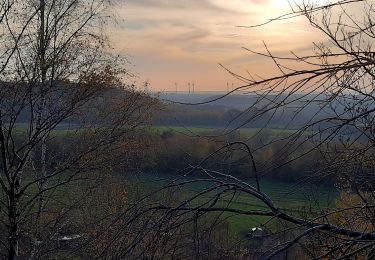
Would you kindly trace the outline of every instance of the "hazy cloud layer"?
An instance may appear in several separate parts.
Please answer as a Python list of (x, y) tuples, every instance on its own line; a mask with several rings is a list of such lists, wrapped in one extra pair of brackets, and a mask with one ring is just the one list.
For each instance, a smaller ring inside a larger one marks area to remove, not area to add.
[(202, 90), (226, 88), (227, 83), (235, 80), (220, 68), (217, 63), (222, 63), (240, 73), (248, 70), (258, 74), (270, 69), (265, 61), (251, 55), (240, 47), (245, 47), (259, 51), (264, 50), (263, 41), (267, 43), (272, 51), (279, 53), (289, 50), (302, 49), (310, 45), (313, 40), (319, 37), (317, 33), (312, 31), (308, 24), (301, 19), (274, 23), (260, 28), (249, 29), (237, 27), (241, 25), (247, 25), (260, 23), (281, 14), (287, 11), (280, 3), (285, 0), (186, 0), (127, 0), (117, 12), (125, 19), (119, 28), (114, 29), (113, 36), (117, 48), (130, 55), (136, 71), (142, 79), (150, 81), (153, 88), (160, 90), (167, 89), (173, 89), (176, 81), (182, 88), (190, 81), (195, 81), (197, 88)]

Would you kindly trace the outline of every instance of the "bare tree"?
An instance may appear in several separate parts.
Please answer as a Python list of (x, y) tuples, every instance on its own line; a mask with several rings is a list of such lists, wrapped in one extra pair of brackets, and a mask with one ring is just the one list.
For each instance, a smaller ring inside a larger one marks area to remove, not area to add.
[(59, 217), (69, 212), (68, 206), (54, 217), (56, 221), (48, 222), (48, 213), (56, 202), (51, 202), (53, 193), (60, 192), (63, 186), (78, 180), (87, 179), (97, 171), (112, 168), (112, 162), (138, 146), (135, 136), (138, 129), (145, 126), (158, 102), (144, 94), (137, 91), (134, 85), (127, 85), (123, 83), (129, 75), (124, 68), (124, 60), (110, 53), (108, 40), (104, 32), (104, 27), (110, 20), (111, 1), (99, 0), (86, 1), (76, 0), (63, 1), (57, 0), (2, 1), (0, 19), (1, 33), (0, 48), (1, 70), (0, 121), (1, 174), (0, 178), (1, 192), (1, 250), (8, 259), (16, 259), (25, 254), (35, 258), (40, 257), (41, 249), (52, 240), (57, 240), (58, 231), (57, 224)]
[[(193, 183), (207, 183), (200, 191), (180, 200), (155, 203), (154, 201), (145, 209), (144, 204), (136, 210), (135, 216), (146, 214), (154, 215), (158, 212), (153, 224), (144, 228), (145, 234), (134, 238), (130, 245), (146, 241), (153, 228), (173, 223), (163, 234), (180, 229), (183, 224), (198, 227), (197, 221), (214, 212), (218, 214), (227, 213), (238, 215), (266, 217), (262, 227), (273, 221), (277, 221), (281, 227), (276, 232), (277, 242), (262, 253), (256, 256), (262, 259), (270, 259), (297, 247), (303, 251), (300, 256), (314, 259), (329, 258), (346, 259), (352, 257), (371, 259), (375, 256), (374, 209), (374, 101), (374, 52), (373, 48), (374, 30), (374, 5), (372, 1), (352, 0), (343, 0), (321, 6), (305, 1), (294, 3), (292, 12), (272, 20), (271, 22), (301, 16), (305, 17), (313, 28), (326, 35), (326, 41), (314, 44), (314, 52), (310, 55), (299, 55), (293, 52), (288, 56), (274, 56), (265, 44), (265, 53), (257, 53), (247, 49), (251, 53), (265, 57), (274, 63), (280, 75), (267, 78), (260, 78), (238, 74), (225, 67), (229, 73), (244, 82), (243, 86), (237, 87), (234, 91), (240, 90), (251, 93), (258, 98), (245, 113), (253, 107), (258, 107), (258, 114), (252, 114), (242, 125), (258, 118), (266, 112), (275, 115), (280, 111), (293, 111), (293, 115), (285, 125), (286, 129), (294, 122), (295, 118), (306, 111), (311, 113), (307, 121), (287, 137), (282, 136), (282, 140), (273, 138), (269, 143), (282, 142), (283, 146), (275, 156), (284, 159), (275, 164), (266, 161), (264, 165), (259, 165), (256, 151), (245, 142), (236, 142), (228, 143), (204, 159), (201, 163), (183, 171), (182, 177), (171, 182), (161, 190), (187, 186)], [(311, 178), (329, 178), (334, 181), (340, 196), (333, 207), (318, 208), (305, 212), (292, 212), (284, 209), (262, 190), (262, 178), (274, 169), (310, 156), (314, 153), (319, 154), (319, 160), (312, 172)], [(218, 154), (234, 150), (243, 150), (250, 161), (248, 174), (254, 176), (254, 182), (243, 181), (230, 173), (217, 171), (206, 167), (207, 162), (215, 159)], [(242, 208), (235, 203), (237, 195), (253, 197), (263, 206)], [(197, 236), (185, 240), (187, 247), (197, 254), (197, 260), (202, 254), (202, 240)], [(202, 178), (183, 179), (197, 172), (201, 174)], [(298, 148), (302, 144), (309, 144), (308, 148), (301, 152)], [(124, 254), (131, 251), (133, 247), (125, 247)], [(129, 225), (137, 217), (132, 217), (125, 225)], [(361, 15), (353, 14), (353, 10), (360, 11)]]

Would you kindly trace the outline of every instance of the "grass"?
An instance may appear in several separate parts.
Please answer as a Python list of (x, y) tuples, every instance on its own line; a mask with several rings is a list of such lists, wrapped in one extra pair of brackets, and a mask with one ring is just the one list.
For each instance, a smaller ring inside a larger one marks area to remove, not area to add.
[[(152, 126), (149, 131), (156, 134), (161, 135), (164, 133), (170, 132), (180, 134), (194, 136), (201, 136), (220, 135), (228, 133), (232, 134), (231, 129), (217, 128), (206, 127), (172, 126)], [(251, 128), (239, 128), (241, 129), (235, 130), (235, 134), (239, 136), (241, 139), (245, 139), (250, 138), (255, 135), (264, 130), (269, 131), (271, 137), (284, 137), (293, 134), (298, 130), (288, 129), (273, 129)], [(72, 132), (76, 131), (75, 127), (68, 124), (60, 124), (50, 133), (54, 136), (62, 136)], [(28, 123), (17, 123), (15, 126), (15, 133), (22, 135), (27, 133), (29, 125)]]
[[(335, 190), (324, 186), (299, 186), (297, 187), (292, 184), (276, 181), (261, 181), (261, 190), (272, 198), (276, 206), (294, 215), (299, 216), (305, 214), (308, 210), (311, 214), (318, 213), (320, 209), (325, 209), (333, 207), (338, 194)], [(216, 205), (216, 207), (226, 207), (244, 210), (263, 210), (267, 211), (267, 207), (260, 201), (254, 197), (244, 193), (236, 193), (234, 197), (230, 194), (223, 197)], [(269, 217), (241, 215), (230, 213), (223, 213), (222, 218), (226, 218), (229, 225), (230, 229), (233, 234), (240, 234), (250, 230), (251, 228), (260, 226), (271, 219)], [(162, 175), (141, 174), (130, 178), (133, 188), (137, 187), (138, 192), (147, 193), (158, 189), (168, 182), (168, 176)], [(202, 183), (190, 184), (181, 189), (178, 193), (175, 198), (181, 201), (209, 186)], [(214, 193), (204, 195), (193, 203), (197, 204), (202, 203), (213, 197)], [(275, 222), (270, 225), (271, 228), (276, 228), (277, 223)], [(216, 213), (211, 213), (211, 216), (215, 216)]]
[(173, 126), (154, 126), (149, 130), (152, 132), (160, 135), (167, 132), (179, 133), (186, 134), (194, 134), (198, 135), (211, 134), (215, 131), (221, 130), (217, 128), (193, 127)]
[[(295, 187), (291, 184), (275, 181), (262, 181), (261, 186), (262, 191), (269, 195), (278, 206), (288, 212), (298, 215), (308, 209), (318, 210), (321, 208), (333, 207), (337, 194), (326, 187), (315, 186), (311, 187), (305, 186)], [(147, 174), (143, 174), (136, 177), (130, 178), (133, 184), (129, 185), (129, 197), (132, 193), (136, 194), (145, 193), (157, 189), (166, 183), (165, 175), (154, 176)], [(223, 198), (218, 202), (217, 206), (227, 206), (233, 208), (245, 210), (266, 210), (263, 204), (258, 200), (253, 197), (243, 193), (236, 193), (233, 201), (229, 195)], [(243, 215), (224, 213), (222, 217), (226, 217), (231, 229), (235, 233), (240, 233), (260, 225), (270, 219), (267, 217), (252, 217)], [(153, 133), (161, 135), (166, 132), (172, 132), (185, 134), (206, 135), (218, 134), (225, 129), (210, 128), (167, 126), (154, 126), (149, 130)], [(202, 184), (194, 184), (181, 189), (179, 193), (180, 199), (186, 198), (200, 190), (204, 189), (206, 186)], [(241, 138), (247, 138), (253, 136), (261, 130), (260, 128), (244, 128), (237, 131)], [(271, 136), (280, 136), (292, 134), (297, 130), (279, 129), (268, 129)], [(66, 134), (70, 131), (67, 125), (61, 125), (54, 130), (53, 135), (58, 136)], [(26, 133), (28, 125), (20, 123), (16, 127), (16, 131), (20, 133)], [(215, 194), (207, 194), (200, 201), (209, 199)], [(155, 180), (158, 178), (165, 180)], [(137, 192), (133, 191), (137, 188)]]
[[(167, 132), (178, 133), (188, 135), (214, 135), (227, 133), (231, 131), (230, 129), (218, 128), (203, 127), (175, 126), (154, 126), (151, 128), (151, 132), (156, 133), (160, 135)], [(287, 136), (295, 133), (299, 130), (289, 129), (279, 129), (257, 128), (241, 128), (234, 131), (239, 137), (244, 138), (249, 138), (255, 135), (264, 130), (268, 131), (272, 137), (277, 136)]]
[[(54, 136), (62, 136), (66, 135), (71, 132), (72, 133), (77, 130), (74, 127), (68, 124), (60, 124), (50, 133)], [(13, 129), (13, 130), (16, 135), (25, 136), (28, 132), (30, 125), (27, 123), (16, 123)]]
[[(320, 209), (329, 208), (335, 206), (335, 201), (338, 195), (336, 191), (324, 186), (313, 186), (309, 185), (296, 187), (292, 184), (276, 181), (261, 181), (261, 187), (262, 191), (270, 196), (277, 206), (292, 214), (297, 216), (302, 214), (306, 210), (311, 208), (316, 211)], [(119, 174), (115, 179), (123, 185), (128, 192), (128, 202), (136, 202), (138, 198), (162, 187), (171, 180), (174, 176), (163, 174), (144, 174), (139, 174), (127, 175)], [(240, 237), (249, 232), (252, 228), (261, 226), (265, 223), (270, 221), (270, 217), (252, 216), (242, 215), (231, 213), (221, 213), (217, 212), (208, 214), (208, 220), (212, 220), (220, 214), (221, 219), (224, 219), (229, 230), (229, 235), (234, 239)], [(217, 203), (216, 207), (227, 207), (244, 210), (267, 210), (263, 203), (255, 198), (244, 193), (236, 193), (234, 197), (230, 194), (225, 196)], [(74, 182), (68, 185), (60, 187), (50, 194), (54, 198), (58, 199), (59, 203), (65, 202), (69, 204), (75, 193), (90, 183), (82, 182)], [(175, 195), (176, 201), (181, 201), (210, 186), (205, 183), (193, 183), (179, 188)], [(195, 201), (192, 205), (197, 205), (213, 197), (215, 193), (210, 193)], [(79, 223), (81, 217), (80, 212), (73, 209), (71, 217)], [(272, 221), (266, 226), (275, 232), (279, 227), (277, 221)], [(105, 210), (100, 207), (96, 210), (96, 218), (106, 214)], [(34, 194), (38, 188), (34, 184), (29, 191), (29, 195)], [(51, 210), (60, 206), (52, 200), (49, 206)], [(162, 195), (153, 197), (157, 201), (163, 202)], [(192, 180), (191, 177), (183, 180)], [(123, 206), (126, 208), (126, 202)], [(24, 181), (30, 181), (25, 179)]]

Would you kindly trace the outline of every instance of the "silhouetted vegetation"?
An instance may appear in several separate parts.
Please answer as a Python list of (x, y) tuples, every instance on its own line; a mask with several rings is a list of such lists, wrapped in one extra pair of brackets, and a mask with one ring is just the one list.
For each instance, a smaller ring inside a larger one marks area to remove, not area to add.
[[(375, 162), (374, 157), (375, 65), (372, 41), (375, 36), (373, 19), (374, 9), (371, 1), (344, 0), (321, 6), (303, 1), (289, 13), (268, 22), (303, 16), (315, 28), (328, 37), (330, 44), (316, 44), (313, 55), (280, 57), (273, 55), (265, 44), (265, 53), (250, 52), (269, 59), (281, 75), (267, 78), (240, 75), (226, 68), (227, 72), (245, 84), (229, 93), (208, 95), (204, 94), (162, 94), (156, 97), (136, 86), (125, 65), (125, 60), (113, 53), (105, 33), (105, 25), (111, 22), (110, 10), (115, 2), (96, 0), (16, 0), (0, 2), (0, 257), (10, 259), (195, 259), (351, 259), (373, 259), (375, 255)], [(364, 17), (359, 23), (345, 7), (363, 3)]]

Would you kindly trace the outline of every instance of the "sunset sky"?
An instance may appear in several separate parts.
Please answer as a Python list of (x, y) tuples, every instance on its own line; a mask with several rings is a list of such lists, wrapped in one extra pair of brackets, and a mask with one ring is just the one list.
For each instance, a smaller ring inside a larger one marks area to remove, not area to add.
[[(194, 83), (196, 91), (219, 90), (227, 90), (227, 84), (231, 89), (232, 81), (235, 87), (241, 84), (218, 65), (218, 62), (237, 73), (266, 76), (276, 72), (271, 62), (249, 53), (241, 47), (245, 47), (257, 51), (264, 51), (263, 40), (274, 54), (287, 53), (292, 50), (298, 53), (302, 53), (312, 49), (312, 42), (321, 40), (320, 34), (312, 29), (303, 17), (290, 20), (276, 22), (257, 28), (243, 28), (239, 26), (259, 24), (289, 11), (287, 0), (127, 0), (116, 13), (124, 20), (119, 23), (112, 35), (115, 48), (128, 57), (131, 63), (131, 70), (138, 75), (140, 81), (149, 81), (153, 90), (161, 91), (166, 90), (175, 90), (177, 85), (178, 91), (187, 91), (189, 82)], [(314, 1), (322, 4), (328, 1)]]

